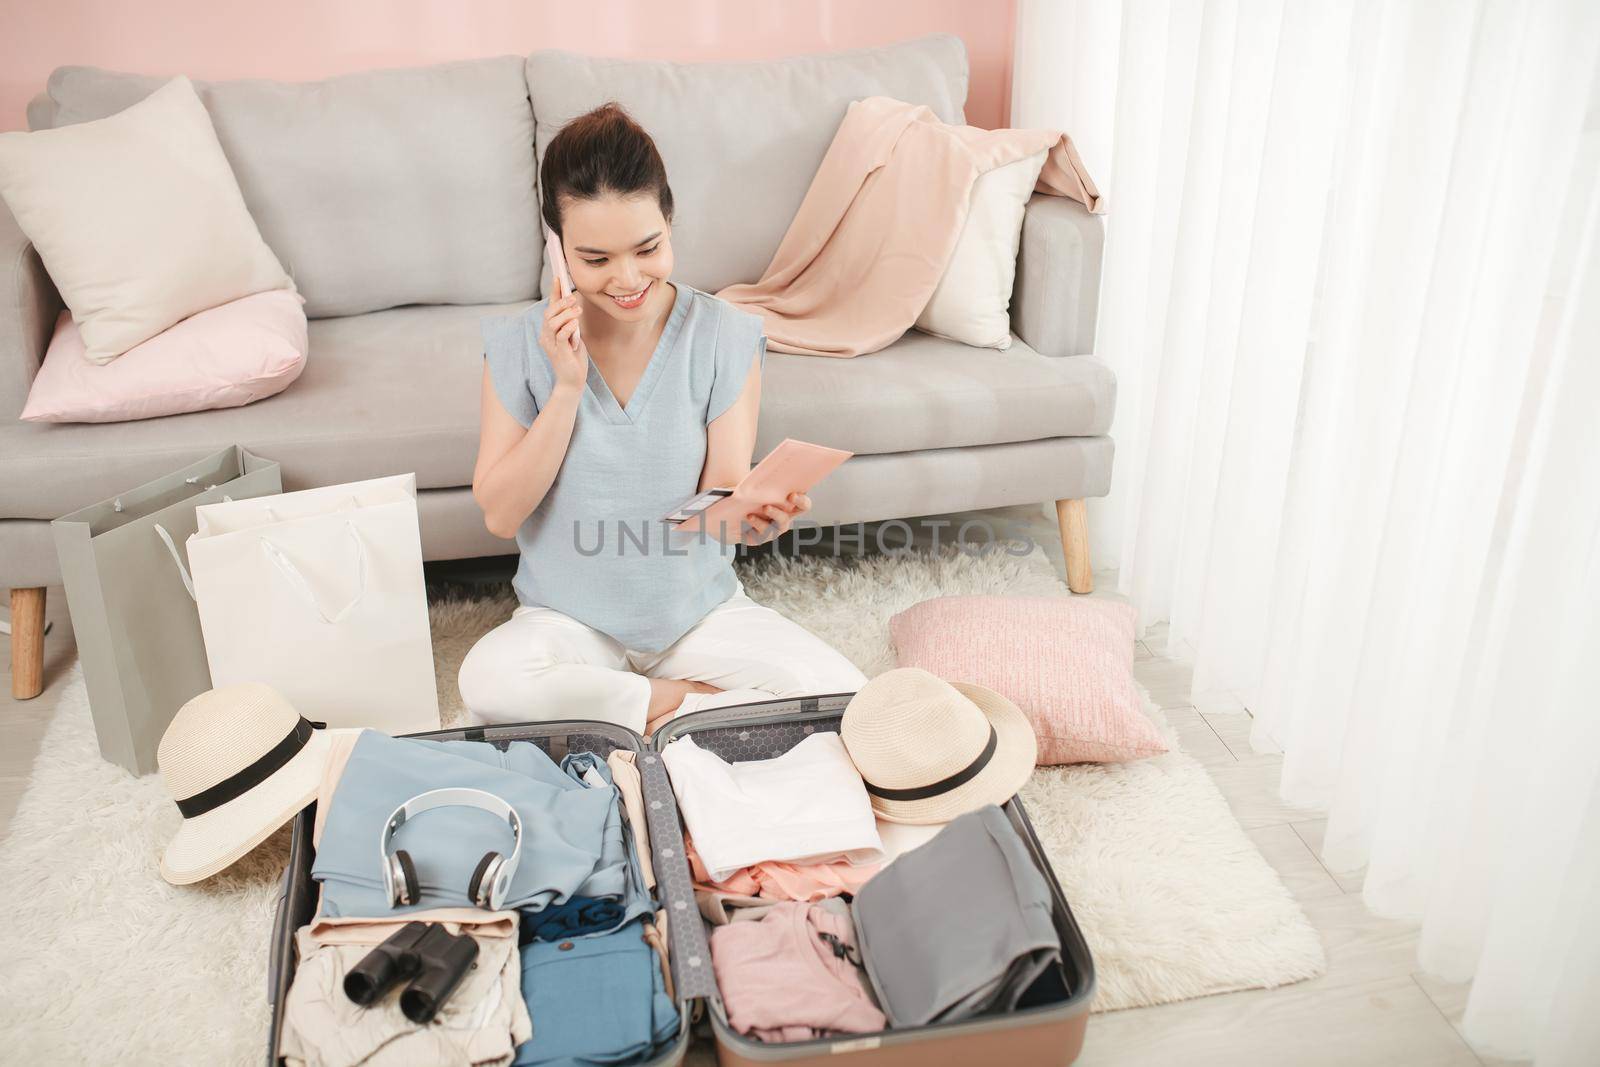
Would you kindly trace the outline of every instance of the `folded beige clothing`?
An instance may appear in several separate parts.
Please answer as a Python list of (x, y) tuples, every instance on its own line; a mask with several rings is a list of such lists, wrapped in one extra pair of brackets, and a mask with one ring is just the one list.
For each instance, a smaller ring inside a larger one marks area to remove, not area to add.
[(618, 789), (635, 841), (641, 876), (647, 888), (654, 890), (657, 884), (653, 869), (649, 834), (642, 794), (642, 782), (635, 760), (635, 753), (618, 748), (607, 757), (608, 768), (611, 772), (614, 786)]
[(676, 1002), (673, 980), (670, 965), (667, 928), (667, 914), (665, 910), (658, 910), (655, 915), (653, 923), (648, 917), (643, 924), (644, 929), (643, 938), (655, 950), (662, 968), (664, 981), (664, 990), (668, 998)]
[[(700, 912), (706, 921), (717, 927), (744, 921), (759, 921), (776, 907), (795, 902), (786, 900), (718, 892), (696, 886), (695, 893)], [(816, 903), (832, 901), (847, 906), (841, 897), (830, 897)]]
[(343, 989), (343, 977), (370, 951), (373, 943), (318, 945), (305, 926), (296, 935), (301, 960), (285, 1001), (280, 1050), (290, 1067), (438, 1067), (501, 1067), (512, 1062), (516, 1047), (532, 1037), (532, 1024), (521, 990), (520, 958), (516, 936), (482, 936), (476, 929), (470, 930), (480, 949), (476, 963), (429, 1025), (418, 1026), (400, 1011), (398, 989), (392, 990), (368, 1009), (350, 1002)]
[(719, 891), (697, 885), (694, 890), (697, 905), (701, 914), (706, 921), (714, 925), (726, 925), (731, 922), (734, 911), (755, 908), (764, 909), (777, 901), (769, 898)]
[(363, 731), (359, 729), (331, 729), (326, 732), (329, 739), (326, 760), (319, 786), (313, 824), (312, 844), (314, 848), (320, 845), (323, 826), (335, 791), (352, 752)]
[(942, 823), (920, 825), (889, 822), (878, 818), (877, 827), (885, 854), (885, 866), (897, 859), (902, 855), (931, 841), (946, 824)]
[(404, 913), (402, 917), (390, 916), (379, 918), (322, 916), (319, 901), (318, 913), (309, 924), (297, 932), (297, 941), (302, 941), (312, 947), (334, 944), (351, 944), (374, 945), (380, 943), (411, 921), (443, 924), (449, 933), (456, 934), (469, 930), (476, 937), (517, 938), (519, 914), (511, 910), (495, 912), (470, 908), (440, 908)]

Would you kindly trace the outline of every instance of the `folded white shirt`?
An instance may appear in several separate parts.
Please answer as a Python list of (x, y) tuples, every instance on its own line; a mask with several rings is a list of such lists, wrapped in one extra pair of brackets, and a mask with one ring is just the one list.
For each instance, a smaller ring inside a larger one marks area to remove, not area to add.
[(885, 856), (885, 864), (892, 863), (904, 854), (917, 848), (930, 841), (948, 824), (944, 823), (922, 825), (894, 823), (879, 819), (877, 825)]
[(730, 763), (696, 745), (691, 736), (670, 743), (662, 753), (689, 836), (713, 881), (723, 881), (742, 868), (770, 860), (810, 865), (842, 861), (854, 866), (878, 864), (885, 858), (867, 789), (837, 733), (821, 732), (811, 735), (784, 754), (771, 759)]

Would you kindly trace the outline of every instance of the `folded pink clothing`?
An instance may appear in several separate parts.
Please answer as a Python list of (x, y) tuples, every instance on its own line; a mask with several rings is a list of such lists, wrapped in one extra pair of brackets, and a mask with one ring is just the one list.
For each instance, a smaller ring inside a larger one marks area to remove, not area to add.
[(871, 1033), (883, 1030), (888, 1023), (873, 999), (860, 959), (848, 906), (840, 899), (812, 904), (789, 902), (778, 904), (760, 920), (717, 927), (710, 936), (712, 964), (730, 1025), (738, 1032), (766, 1042), (804, 1041), (844, 1033)]
[(876, 95), (852, 103), (765, 275), (755, 284), (740, 283), (720, 289), (715, 295), (764, 318), (769, 350), (847, 358), (885, 348), (914, 324), (932, 296), (960, 239), (976, 178), (994, 169), (1048, 149), (1035, 191), (1079, 200), (1092, 212), (1103, 211), (1102, 200), (1067, 134), (1049, 129), (984, 129), (942, 123), (930, 108)]
[(712, 880), (691, 839), (685, 835), (685, 850), (696, 889), (742, 897), (757, 897), (770, 900), (814, 902), (845, 893), (855, 894), (880, 870), (882, 865), (854, 866), (841, 862), (813, 865), (801, 865), (779, 862), (765, 862), (741, 869), (719, 883)]

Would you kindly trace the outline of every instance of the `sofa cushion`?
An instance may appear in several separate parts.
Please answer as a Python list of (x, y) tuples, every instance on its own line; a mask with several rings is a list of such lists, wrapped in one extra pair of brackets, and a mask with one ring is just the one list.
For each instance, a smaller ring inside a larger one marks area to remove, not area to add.
[(204, 410), (243, 406), (283, 391), (300, 376), (308, 349), (308, 325), (297, 293), (281, 289), (254, 294), (194, 314), (103, 366), (85, 359), (83, 340), (69, 312), (63, 311), (21, 417), (28, 421), (58, 423), (110, 423)]
[(253, 294), (293, 287), (248, 210), (206, 111), (187, 77), (178, 76), (137, 104), (104, 119), (49, 131), (0, 133), (0, 193), (42, 258), (84, 341), (80, 358), (104, 365), (190, 316)]
[(1040, 355), (1018, 337), (1003, 351), (975, 348), (911, 330), (886, 349), (845, 360), (769, 351), (763, 373), (762, 406), (755, 453), (761, 455), (789, 436), (863, 454), (873, 454), (1003, 443), (1069, 436), (1096, 436), (1108, 433), (1115, 403), (1116, 383), (1110, 368), (1087, 356), (1053, 358)]
[[(415, 471), (419, 490), (469, 485), (477, 450), (482, 358), (480, 318), (526, 309), (522, 302), (510, 305), (409, 307), (309, 323), (310, 356), (300, 377), (287, 391), (244, 407), (103, 425), (0, 423), (0, 516), (49, 519), (159, 476), (227, 445), (239, 444), (281, 463), (285, 491)], [(1106, 433), (1115, 398), (1111, 371), (1088, 357), (1046, 358), (1018, 340), (1006, 351), (979, 350), (913, 331), (882, 351), (846, 361), (769, 352), (765, 366), (757, 459), (788, 435), (869, 455)]]
[(191, 413), (118, 424), (84, 425), (11, 422), (0, 426), (0, 515), (18, 518), (52, 518), (167, 473), (220, 448), (237, 443), (281, 464), (285, 491), (415, 471), (419, 490), (469, 485), (477, 448), (482, 359), (479, 319), (487, 315), (512, 313), (528, 305), (410, 307), (309, 323), (309, 355), (300, 378), (284, 392), (241, 408)]
[[(533, 299), (541, 263), (532, 151), (533, 127), (521, 57), (510, 56), (424, 67), (366, 72), (302, 84), (257, 80), (194, 83), (262, 235), (295, 280), (312, 318), (354, 314), (412, 303), (476, 304)], [(30, 108), (30, 121), (58, 127), (103, 118), (142, 100), (168, 79), (81, 67), (61, 67), (47, 80), (47, 105)]]
[[(735, 282), (757, 282), (780, 244), (851, 101), (875, 94), (929, 106), (944, 122), (962, 122), (969, 78), (964, 44), (957, 36), (935, 34), (888, 46), (752, 62), (681, 63), (597, 58), (564, 51), (536, 51), (527, 60), (527, 80), (536, 121), (538, 161), (563, 124), (608, 100), (620, 102), (656, 141), (676, 201), (673, 224), (674, 270), (695, 287), (712, 292)], [(547, 277), (540, 292), (550, 292)]]
[(1158, 727), (1143, 711), (1143, 696), (1133, 676), (1136, 612), (1131, 604), (1090, 597), (956, 595), (926, 599), (891, 617), (888, 625), (898, 667), (920, 668), (942, 678), (961, 680), (999, 694), (1019, 707), (1033, 726), (1037, 741), (1037, 764), (1043, 766), (1091, 762), (1124, 762), (1169, 751)]

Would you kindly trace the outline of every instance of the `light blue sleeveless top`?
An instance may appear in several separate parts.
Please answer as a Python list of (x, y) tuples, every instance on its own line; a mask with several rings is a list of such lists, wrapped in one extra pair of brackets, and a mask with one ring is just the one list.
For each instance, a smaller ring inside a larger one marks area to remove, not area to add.
[[(629, 650), (658, 652), (668, 647), (739, 587), (731, 563), (735, 550), (711, 538), (670, 531), (659, 519), (696, 494), (705, 458), (707, 425), (736, 402), (754, 360), (764, 361), (767, 340), (762, 318), (676, 280), (674, 303), (658, 343), (625, 408), (620, 406), (592, 361), (565, 459), (545, 497), (516, 533), (521, 556), (513, 585), (520, 603), (553, 608), (613, 637)], [(523, 427), (530, 426), (555, 387), (554, 371), (537, 338), (548, 298), (519, 314), (484, 319), (482, 328), (487, 364), (498, 399)]]

